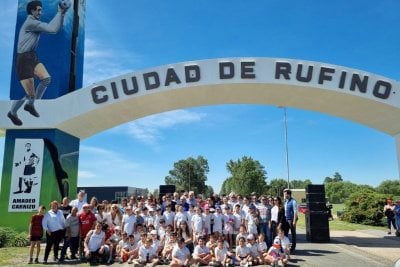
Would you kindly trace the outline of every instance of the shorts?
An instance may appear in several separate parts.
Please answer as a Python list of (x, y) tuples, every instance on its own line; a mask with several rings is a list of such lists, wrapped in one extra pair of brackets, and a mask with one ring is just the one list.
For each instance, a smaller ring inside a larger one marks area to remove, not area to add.
[(32, 52), (19, 53), (17, 54), (16, 63), (16, 70), (19, 80), (23, 80), (34, 77), (34, 70), (36, 66), (40, 63), (38, 59), (37, 55), (35, 51), (30, 51)]
[(233, 229), (227, 229), (229, 230), (224, 230), (224, 234), (228, 235), (229, 234), (233, 234)]
[(41, 241), (42, 237), (43, 236), (31, 236), (30, 239), (30, 241)]

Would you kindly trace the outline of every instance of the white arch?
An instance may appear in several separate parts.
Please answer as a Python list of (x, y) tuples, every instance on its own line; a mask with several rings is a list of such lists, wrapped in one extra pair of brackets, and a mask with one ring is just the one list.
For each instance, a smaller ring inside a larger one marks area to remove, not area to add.
[(41, 115), (40, 118), (34, 118), (22, 110), (19, 115), (24, 122), (23, 126), (16, 127), (6, 117), (12, 101), (0, 101), (0, 112), (4, 115), (0, 122), (0, 129), (27, 129), (56, 128), (82, 139), (123, 123), (152, 114), (182, 108), (205, 105), (238, 103), (261, 104), (295, 107), (329, 114), (354, 121), (394, 136), (399, 140), (400, 126), (400, 101), (399, 82), (377, 75), (362, 71), (329, 64), (299, 60), (271, 58), (226, 58), (178, 63), (130, 73), (108, 79), (78, 90), (53, 100), (37, 100), (37, 109)]

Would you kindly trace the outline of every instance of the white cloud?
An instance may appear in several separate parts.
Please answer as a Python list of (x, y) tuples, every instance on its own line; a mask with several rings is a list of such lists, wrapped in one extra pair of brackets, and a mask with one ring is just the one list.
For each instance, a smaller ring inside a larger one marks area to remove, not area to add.
[(155, 146), (159, 143), (157, 142), (162, 139), (162, 131), (169, 128), (184, 124), (188, 124), (198, 122), (202, 120), (207, 115), (203, 113), (198, 113), (185, 110), (175, 110), (169, 112), (153, 115), (140, 119), (136, 120), (120, 127), (117, 129), (119, 132), (121, 127), (125, 128), (123, 132), (127, 132), (129, 134), (134, 138), (146, 144)]
[(90, 171), (81, 170), (83, 171), (78, 171), (78, 177), (81, 179), (91, 179), (96, 177), (96, 174)]
[(101, 44), (99, 41), (85, 37), (84, 70), (84, 80), (83, 82), (85, 86), (101, 81), (108, 78), (127, 73), (132, 71), (136, 63), (140, 61), (140, 56), (135, 54), (130, 51), (122, 51), (115, 48), (107, 47)]
[(128, 177), (127, 175), (140, 171), (141, 165), (130, 160), (122, 154), (118, 152), (98, 147), (82, 145), (80, 149), (80, 160), (78, 177), (83, 180), (84, 183), (92, 183), (95, 185), (115, 185), (119, 182), (115, 177), (122, 178)]

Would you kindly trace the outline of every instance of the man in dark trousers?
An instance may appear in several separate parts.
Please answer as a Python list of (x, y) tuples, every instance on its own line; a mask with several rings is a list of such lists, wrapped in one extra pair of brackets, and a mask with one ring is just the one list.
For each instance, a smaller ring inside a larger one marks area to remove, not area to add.
[(285, 234), (287, 237), (288, 235), (289, 229), (291, 233), (291, 240), (292, 244), (291, 249), (292, 253), (295, 249), (296, 245), (296, 226), (298, 218), (298, 210), (297, 201), (293, 198), (292, 197), (292, 193), (290, 189), (285, 189), (284, 191), (285, 205), (285, 214), (288, 225), (289, 223), (289, 228)]

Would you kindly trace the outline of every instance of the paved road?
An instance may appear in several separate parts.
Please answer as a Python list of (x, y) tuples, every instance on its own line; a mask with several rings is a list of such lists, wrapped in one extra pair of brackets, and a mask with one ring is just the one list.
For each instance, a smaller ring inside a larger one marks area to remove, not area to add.
[(331, 231), (331, 242), (327, 243), (307, 243), (304, 233), (299, 234), (299, 241), (298, 248), (292, 260), (288, 266), (350, 266), (354, 267), (359, 266), (365, 267), (374, 266), (394, 266), (396, 261), (400, 258), (400, 238), (396, 237), (386, 236), (383, 231)]
[[(298, 243), (296, 251), (294, 255), (292, 255), (291, 260), (287, 266), (336, 266), (345, 267), (349, 266), (354, 267), (378, 267), (382, 266), (387, 267), (393, 267), (400, 258), (400, 237), (390, 236), (383, 231), (375, 230), (351, 231), (331, 231), (331, 241), (328, 243), (309, 243), (306, 239), (304, 231), (300, 230), (298, 234)], [(132, 267), (133, 265), (125, 263), (123, 264), (115, 263), (111, 266)], [(69, 262), (75, 266), (89, 266), (86, 264), (80, 264)], [(68, 264), (58, 265), (59, 266), (68, 266)], [(395, 266), (400, 267), (400, 263)]]

